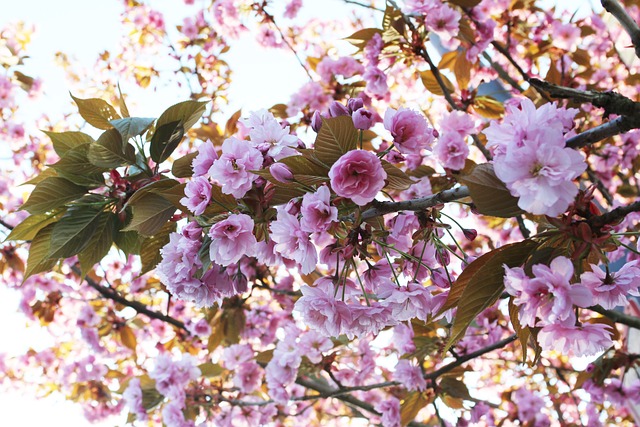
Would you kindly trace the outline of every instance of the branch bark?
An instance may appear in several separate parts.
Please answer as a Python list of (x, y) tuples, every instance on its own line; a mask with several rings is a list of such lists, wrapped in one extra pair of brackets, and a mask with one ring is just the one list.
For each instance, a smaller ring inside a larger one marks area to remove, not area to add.
[(602, 315), (617, 323), (623, 324), (632, 328), (640, 330), (640, 318), (635, 317), (624, 314), (625, 313), (605, 309), (598, 305), (596, 306), (588, 307), (589, 309)]
[(362, 217), (363, 220), (369, 219), (389, 213), (403, 211), (420, 211), (430, 207), (464, 198), (469, 196), (469, 189), (465, 186), (461, 186), (446, 190), (431, 196), (415, 199), (397, 202), (380, 202), (374, 201), (374, 207), (363, 212)]
[(640, 57), (640, 28), (636, 22), (631, 17), (617, 0), (601, 0), (601, 3), (605, 10), (613, 15), (620, 23), (624, 29), (629, 35), (634, 46), (636, 56)]

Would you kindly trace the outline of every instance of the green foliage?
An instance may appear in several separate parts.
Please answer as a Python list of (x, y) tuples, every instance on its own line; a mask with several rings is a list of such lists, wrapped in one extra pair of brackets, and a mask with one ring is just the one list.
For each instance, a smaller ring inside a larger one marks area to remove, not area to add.
[(113, 126), (110, 122), (115, 119), (119, 119), (120, 117), (114, 108), (104, 100), (96, 98), (86, 99), (80, 99), (71, 95), (78, 107), (80, 115), (91, 125), (99, 129), (107, 130), (113, 128)]
[(344, 154), (357, 148), (358, 132), (353, 123), (353, 120), (348, 116), (339, 116), (337, 117), (323, 119), (322, 126), (316, 138), (314, 148), (314, 156), (326, 166), (329, 167), (339, 159)]
[(167, 109), (158, 119), (156, 125), (156, 129), (151, 139), (150, 152), (150, 156), (155, 162), (159, 163), (167, 159), (177, 147), (185, 133), (200, 119), (206, 108), (206, 102), (187, 101), (177, 104)]
[(123, 139), (120, 132), (116, 129), (109, 129), (102, 134), (98, 139), (95, 144), (91, 144), (88, 156), (89, 161), (94, 165), (110, 169), (119, 167), (125, 165), (133, 165), (136, 161), (136, 155), (134, 147)]
[(37, 184), (27, 201), (20, 208), (27, 211), (32, 214), (42, 214), (64, 205), (83, 196), (87, 192), (87, 188), (76, 184), (62, 177), (50, 177)]

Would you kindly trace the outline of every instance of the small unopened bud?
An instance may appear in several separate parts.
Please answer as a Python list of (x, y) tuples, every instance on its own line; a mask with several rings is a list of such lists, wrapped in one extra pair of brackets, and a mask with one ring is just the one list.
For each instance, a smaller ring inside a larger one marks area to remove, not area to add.
[(332, 101), (329, 107), (329, 113), (331, 117), (346, 116), (350, 115), (350, 114), (347, 108), (342, 104), (336, 101)]
[(364, 103), (362, 99), (363, 98), (350, 98), (347, 102), (347, 107), (349, 111), (349, 112), (353, 113), (358, 110), (364, 107)]
[(197, 222), (193, 221), (188, 223), (187, 226), (182, 229), (182, 234), (189, 239), (194, 240), (199, 240), (202, 234), (202, 229)]
[(363, 108), (361, 108), (354, 112), (353, 111), (352, 117), (354, 125), (357, 129), (364, 130), (370, 129), (374, 122), (373, 115), (371, 112)]
[(272, 176), (278, 181), (282, 183), (289, 183), (293, 181), (294, 177), (292, 172), (286, 164), (280, 163), (275, 163), (270, 166), (269, 170)]
[(311, 126), (313, 130), (317, 133), (318, 133), (322, 125), (322, 118), (321, 114), (317, 111), (316, 110), (313, 114), (311, 121)]
[(478, 235), (477, 230), (471, 229), (464, 229), (462, 230), (465, 237), (466, 238), (471, 241), (475, 240), (475, 239), (477, 236)]

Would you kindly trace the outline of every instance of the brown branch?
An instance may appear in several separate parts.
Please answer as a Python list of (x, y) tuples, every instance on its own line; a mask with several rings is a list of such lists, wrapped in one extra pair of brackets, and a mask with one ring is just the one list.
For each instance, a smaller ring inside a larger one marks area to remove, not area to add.
[(621, 312), (610, 310), (605, 309), (599, 305), (593, 306), (587, 308), (602, 315), (617, 323), (623, 324), (632, 328), (640, 330), (640, 318), (635, 317), (627, 315)]
[(605, 92), (591, 91), (593, 90), (586, 91), (557, 85), (540, 80), (532, 77), (529, 81), (531, 85), (540, 90), (547, 92), (550, 96), (555, 98), (570, 99), (580, 103), (590, 103), (597, 107), (603, 108), (607, 114), (614, 114), (622, 116), (636, 116), (640, 115), (640, 104), (622, 95), (612, 91)]
[(633, 129), (640, 128), (640, 116), (632, 118), (627, 116), (622, 116), (585, 131), (570, 138), (566, 142), (566, 146), (572, 148), (580, 148), (600, 141), (613, 136), (625, 133)]
[[(152, 319), (160, 320), (170, 324), (178, 328), (188, 332), (184, 324), (178, 320), (174, 318), (152, 310), (145, 305), (137, 301), (132, 301), (127, 299), (118, 293), (115, 289), (103, 286), (98, 283), (88, 276), (86, 275), (84, 279), (90, 287), (94, 289), (104, 297), (135, 310), (138, 314), (142, 314)], [(75, 265), (71, 267), (73, 272), (79, 276), (81, 276), (81, 270)]]
[(634, 46), (636, 55), (640, 58), (640, 28), (636, 22), (631, 17), (617, 0), (601, 0), (601, 3), (605, 10), (613, 15), (617, 19), (624, 29), (629, 35)]
[(372, 218), (389, 213), (403, 211), (420, 211), (424, 209), (460, 199), (469, 196), (469, 189), (465, 186), (459, 186), (452, 189), (442, 191), (434, 195), (421, 198), (397, 202), (379, 202), (374, 200), (373, 207), (363, 212), (362, 217), (363, 220)]
[(607, 225), (615, 224), (621, 220), (627, 215), (632, 212), (636, 212), (640, 211), (640, 200), (625, 206), (621, 206), (610, 211), (604, 214), (588, 219), (587, 222), (591, 228), (593, 230), (597, 232), (602, 228)]
[(461, 356), (451, 363), (442, 367), (435, 371), (424, 375), (425, 379), (435, 380), (440, 376), (445, 374), (467, 362), (468, 361), (493, 351), (504, 347), (517, 339), (517, 335), (515, 334), (488, 346), (471, 353)]

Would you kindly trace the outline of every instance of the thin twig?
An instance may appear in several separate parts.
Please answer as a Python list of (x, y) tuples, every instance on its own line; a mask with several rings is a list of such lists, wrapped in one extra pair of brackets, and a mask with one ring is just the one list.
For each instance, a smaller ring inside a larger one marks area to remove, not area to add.
[(379, 12), (384, 13), (385, 11), (386, 10), (382, 9), (376, 7), (372, 5), (365, 4), (352, 0), (343, 0), (344, 3), (356, 5), (361, 7), (370, 9)]
[(640, 318), (635, 317), (627, 315), (621, 312), (610, 310), (605, 309), (599, 305), (593, 306), (587, 308), (602, 315), (617, 323), (623, 324), (632, 328), (640, 330)]
[(597, 231), (607, 225), (611, 225), (616, 223), (621, 220), (627, 215), (632, 212), (636, 212), (640, 211), (640, 200), (625, 206), (621, 206), (601, 215), (593, 217), (587, 220), (587, 222), (590, 226), (592, 230)]

